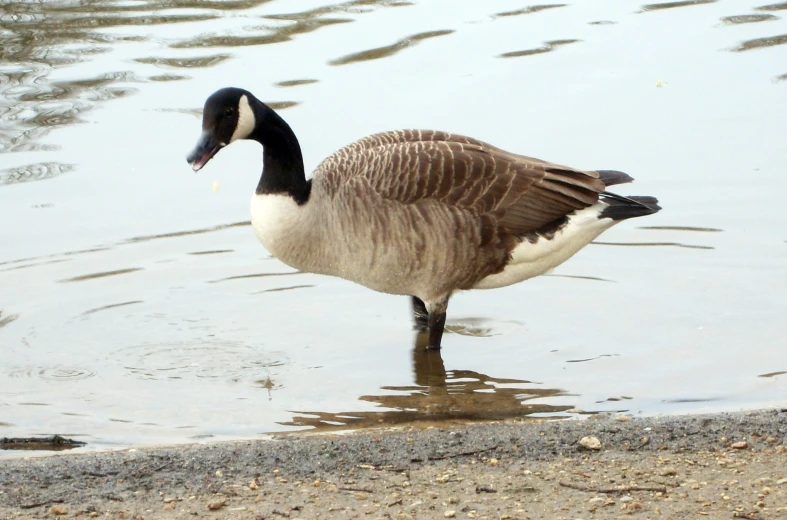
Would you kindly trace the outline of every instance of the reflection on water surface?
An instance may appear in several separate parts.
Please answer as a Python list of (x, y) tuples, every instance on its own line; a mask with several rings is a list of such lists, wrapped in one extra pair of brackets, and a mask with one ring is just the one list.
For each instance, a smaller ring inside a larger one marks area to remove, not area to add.
[(290, 421), (280, 423), (286, 426), (309, 427), (319, 431), (399, 425), (406, 423), (443, 423), (453, 421), (486, 421), (522, 418), (535, 414), (556, 414), (571, 409), (570, 405), (551, 405), (528, 403), (533, 400), (542, 398), (567, 396), (562, 390), (541, 388), (526, 380), (496, 378), (470, 370), (446, 370), (440, 351), (426, 350), (424, 346), (426, 338), (412, 350), (412, 362), (414, 377), (414, 386), (382, 386), (381, 390), (394, 393), (360, 396), (360, 400), (373, 403), (386, 410), (366, 412), (341, 412), (337, 413), (301, 411)]

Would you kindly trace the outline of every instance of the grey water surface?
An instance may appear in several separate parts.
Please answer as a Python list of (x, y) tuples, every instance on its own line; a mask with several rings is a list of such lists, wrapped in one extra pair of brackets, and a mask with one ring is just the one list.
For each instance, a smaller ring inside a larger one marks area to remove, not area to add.
[[(637, 414), (676, 414), (787, 405), (787, 145), (787, 3), (739, 0), (701, 0), (638, 4), (629, 0), (590, 0), (537, 4), (513, 0), (351, 0), (213, 0), (10, 0), (0, 4), (0, 438), (59, 434), (89, 443), (78, 450), (242, 438), (307, 428), (334, 429), (409, 423), (570, 416), (609, 411)], [(637, 178), (619, 193), (660, 197), (663, 212), (617, 226), (549, 275), (497, 291), (461, 293), (452, 300), (442, 355), (416, 349), (406, 298), (379, 294), (341, 280), (299, 273), (270, 257), (250, 230), (248, 204), (262, 166), (259, 146), (251, 141), (233, 144), (195, 176), (184, 160), (199, 134), (201, 106), (210, 92), (231, 85), (247, 88), (281, 112), (300, 138), (308, 171), (335, 149), (369, 133), (396, 128), (434, 128), (470, 135), (513, 151), (583, 168), (620, 169)]]

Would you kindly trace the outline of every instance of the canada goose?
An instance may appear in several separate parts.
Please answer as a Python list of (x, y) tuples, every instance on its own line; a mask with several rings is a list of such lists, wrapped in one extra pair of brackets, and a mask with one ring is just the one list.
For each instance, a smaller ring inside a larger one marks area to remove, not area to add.
[(299, 142), (290, 127), (277, 113), (244, 89), (222, 88), (210, 96), (204, 106), (201, 138), (187, 160), (197, 172), (222, 148), (239, 139), (253, 139), (263, 146), (263, 171), (251, 202), (251, 223), (258, 238), (271, 254), (297, 270), (341, 277), (381, 292), (411, 296), (416, 327), (428, 333), (427, 348), (440, 349), (449, 298), (457, 290), (495, 288), (510, 285), (544, 273), (559, 265), (620, 220), (656, 213), (660, 208), (653, 197), (624, 197), (606, 192), (607, 186), (633, 181), (626, 173), (608, 170), (584, 171), (514, 154), (469, 137), (431, 130), (400, 130), (371, 135), (342, 148), (324, 160), (307, 181)]

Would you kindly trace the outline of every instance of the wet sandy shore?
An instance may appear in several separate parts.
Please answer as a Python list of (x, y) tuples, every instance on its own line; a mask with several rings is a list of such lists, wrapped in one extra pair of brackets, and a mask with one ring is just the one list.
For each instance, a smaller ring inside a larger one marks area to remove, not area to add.
[[(574, 519), (583, 518), (787, 518), (787, 409), (754, 412), (661, 418), (631, 418), (620, 416), (596, 416), (584, 421), (535, 421), (367, 431), (346, 435), (287, 435), (271, 441), (251, 441), (10, 460), (0, 464), (0, 518), (100, 517), (145, 519), (158, 518), (403, 518)], [(581, 446), (582, 437), (595, 437), (600, 443), (599, 450)]]

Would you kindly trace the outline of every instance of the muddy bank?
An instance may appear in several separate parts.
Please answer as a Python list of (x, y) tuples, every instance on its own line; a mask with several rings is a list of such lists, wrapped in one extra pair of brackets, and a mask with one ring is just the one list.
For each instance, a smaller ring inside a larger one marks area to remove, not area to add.
[[(705, 514), (712, 518), (777, 518), (787, 516), (787, 409), (755, 412), (679, 417), (632, 419), (607, 415), (583, 421), (505, 423), (391, 431), (370, 431), (347, 435), (288, 435), (272, 441), (252, 441), (9, 460), (0, 465), (0, 511), (2, 518), (37, 518), (59, 516), (146, 518), (186, 518), (205, 516), (220, 518), (526, 518), (616, 518), (620, 516), (690, 518)], [(600, 443), (600, 450), (580, 446), (582, 437), (595, 437)]]

